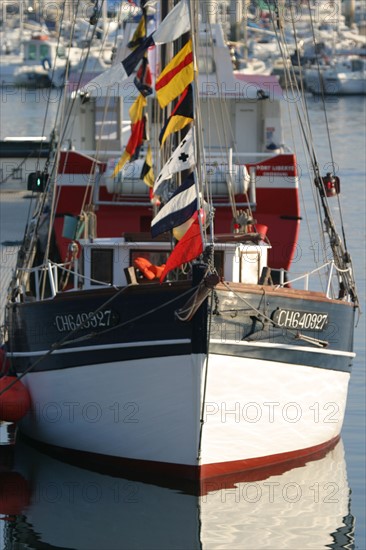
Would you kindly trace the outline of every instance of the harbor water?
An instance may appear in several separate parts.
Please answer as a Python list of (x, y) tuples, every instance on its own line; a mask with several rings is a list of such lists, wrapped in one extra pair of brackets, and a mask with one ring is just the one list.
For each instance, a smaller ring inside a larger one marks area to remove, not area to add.
[[(355, 359), (351, 378), (347, 408), (341, 441), (325, 455), (319, 455), (306, 462), (289, 464), (217, 483), (206, 484), (200, 495), (190, 486), (177, 486), (157, 480), (133, 479), (90, 470), (58, 460), (18, 439), (14, 447), (6, 444), (15, 437), (10, 425), (1, 425), (0, 433), (0, 547), (7, 550), (53, 548), (85, 550), (139, 549), (143, 550), (174, 549), (280, 550), (340, 548), (365, 550), (366, 546), (365, 499), (365, 315), (361, 315), (355, 333)], [(322, 174), (333, 170), (341, 181), (342, 212), (336, 209), (336, 217), (343, 219), (348, 248), (352, 256), (362, 310), (365, 314), (365, 275), (366, 101), (364, 97), (329, 98), (325, 103), (327, 116), (325, 118), (321, 99), (308, 95), (307, 99), (315, 149)], [(3, 90), (1, 94), (1, 139), (10, 136), (48, 136), (52, 129), (60, 99), (58, 90)], [(1, 307), (5, 304), (6, 282), (11, 275), (10, 258), (14, 258), (28, 217), (30, 194), (0, 183)], [(293, 267), (293, 274), (312, 269), (314, 257), (321, 265), (322, 259), (311, 193), (303, 188), (301, 192), (302, 210), (302, 230)], [(284, 139), (292, 147), (291, 134), (295, 125), (286, 108), (297, 100), (289, 97), (284, 102)], [(300, 147), (296, 151), (300, 175), (305, 178), (309, 170)], [(50, 92), (52, 96), (47, 108), (47, 96)], [(330, 155), (327, 123), (332, 151)]]

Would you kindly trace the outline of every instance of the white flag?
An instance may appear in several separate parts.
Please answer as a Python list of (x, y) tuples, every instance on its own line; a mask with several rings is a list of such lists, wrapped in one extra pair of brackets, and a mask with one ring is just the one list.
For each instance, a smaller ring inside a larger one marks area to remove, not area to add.
[(190, 168), (195, 165), (195, 161), (193, 143), (193, 128), (191, 128), (187, 134), (175, 150), (160, 172), (154, 184), (154, 189), (153, 187), (154, 194), (159, 195), (159, 188), (163, 181), (172, 177), (173, 174)]
[(87, 93), (91, 96), (100, 96), (107, 95), (108, 90), (110, 90), (113, 86), (113, 94), (119, 94), (118, 86), (129, 77), (122, 63), (118, 62), (108, 69), (90, 81), (82, 87), (81, 92)]
[(154, 44), (162, 44), (174, 41), (182, 35), (190, 30), (189, 6), (186, 0), (181, 0), (163, 20), (153, 35)]

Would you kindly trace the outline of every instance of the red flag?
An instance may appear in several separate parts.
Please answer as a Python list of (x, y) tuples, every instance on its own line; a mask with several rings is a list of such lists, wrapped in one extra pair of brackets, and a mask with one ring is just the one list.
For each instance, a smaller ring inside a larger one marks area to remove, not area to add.
[(145, 123), (145, 117), (143, 119), (131, 125), (131, 134), (125, 150), (117, 164), (115, 168), (113, 174), (114, 178), (118, 173), (124, 167), (126, 163), (136, 159), (138, 155), (139, 151), (144, 139)]
[(144, 138), (145, 124), (144, 109), (147, 103), (146, 98), (140, 94), (130, 108), (129, 112), (132, 124), (131, 125), (131, 134), (125, 150), (115, 167), (112, 177), (114, 178), (121, 171), (125, 164), (131, 160), (138, 151), (138, 148), (141, 147)]
[(203, 246), (199, 222), (196, 220), (177, 244), (167, 261), (165, 268), (160, 277), (160, 283), (162, 283), (166, 277), (167, 273), (179, 266), (192, 260), (199, 256), (203, 251)]

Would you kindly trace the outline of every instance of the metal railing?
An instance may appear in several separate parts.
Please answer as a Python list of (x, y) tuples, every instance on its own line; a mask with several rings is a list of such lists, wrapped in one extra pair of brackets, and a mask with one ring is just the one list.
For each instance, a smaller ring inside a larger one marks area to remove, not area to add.
[[(50, 298), (54, 298), (59, 291), (59, 270), (62, 272), (67, 272), (74, 275), (74, 281), (73, 288), (78, 290), (79, 278), (83, 276), (78, 273), (78, 260), (76, 259), (72, 262), (68, 262), (59, 264), (49, 261), (45, 264), (40, 265), (32, 268), (23, 268), (19, 270), (18, 281), (23, 279), (22, 275), (27, 274), (29, 279), (29, 275), (34, 275), (34, 285), (36, 301), (41, 301), (42, 288), (45, 284), (44, 276), (48, 279), (50, 291)], [(26, 295), (26, 290), (21, 283), (19, 286), (22, 287), (23, 295)], [(74, 268), (73, 270), (68, 268), (73, 264)]]
[(334, 260), (332, 260), (316, 268), (290, 280), (285, 281), (285, 276), (286, 270), (282, 269), (272, 269), (272, 271), (279, 272), (279, 277), (280, 281), (276, 288), (281, 288), (286, 286), (291, 285), (299, 281), (304, 281), (304, 290), (309, 290), (309, 281), (311, 276), (316, 274), (324, 270), (328, 270), (326, 286), (325, 294), (327, 298), (331, 298), (331, 289), (332, 279), (335, 272), (340, 273), (344, 273), (352, 271), (350, 267), (344, 270), (341, 269), (336, 266)]

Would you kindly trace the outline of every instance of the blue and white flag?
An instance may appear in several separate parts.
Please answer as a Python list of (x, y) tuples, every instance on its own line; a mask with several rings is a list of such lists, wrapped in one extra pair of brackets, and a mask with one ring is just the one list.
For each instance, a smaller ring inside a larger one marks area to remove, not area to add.
[(193, 172), (187, 178), (174, 193), (170, 199), (161, 209), (152, 221), (151, 228), (152, 237), (155, 237), (160, 234), (179, 226), (192, 217), (195, 211), (197, 211), (197, 196), (195, 182)]
[(166, 180), (171, 178), (173, 174), (190, 168), (195, 165), (195, 158), (193, 144), (193, 130), (192, 127), (175, 150), (160, 172), (154, 184), (153, 190), (155, 195), (160, 195), (162, 189), (161, 184)]

